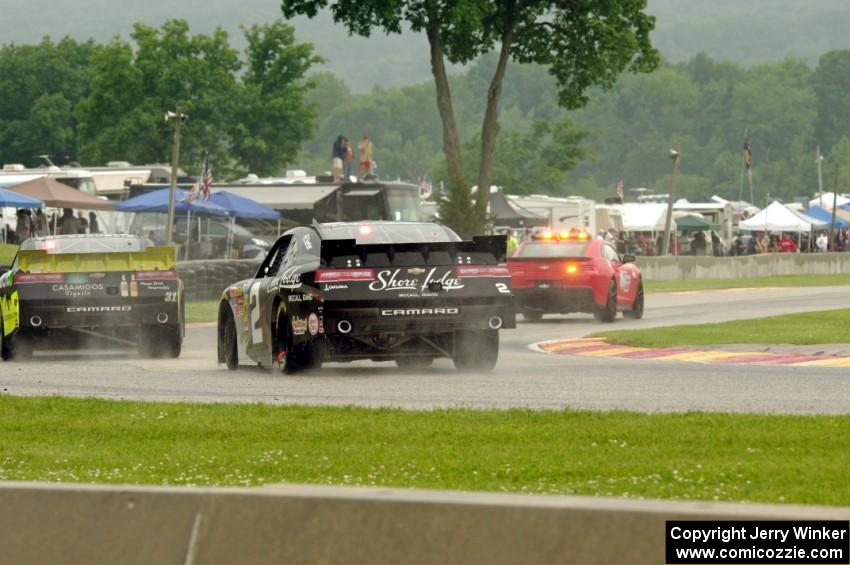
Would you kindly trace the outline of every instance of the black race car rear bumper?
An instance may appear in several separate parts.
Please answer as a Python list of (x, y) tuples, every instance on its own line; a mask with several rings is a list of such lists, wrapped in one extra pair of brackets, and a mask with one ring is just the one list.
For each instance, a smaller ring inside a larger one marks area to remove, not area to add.
[(383, 335), (422, 336), (452, 332), (458, 330), (489, 330), (515, 328), (515, 312), (512, 304), (503, 302), (501, 304), (402, 306), (397, 304), (377, 307), (354, 307), (336, 306), (332, 303), (325, 303), (323, 320), (325, 333), (329, 336), (345, 336), (349, 337)]
[(539, 288), (525, 289), (513, 289), (517, 312), (532, 310), (541, 311), (545, 313), (566, 313), (577, 312), (592, 313), (599, 308), (595, 300), (592, 288), (553, 288), (543, 289)]
[(177, 326), (182, 324), (177, 303), (149, 302), (116, 303), (115, 301), (104, 303), (42, 302), (28, 302), (21, 303), (20, 312), (20, 329), (34, 331), (61, 329), (104, 327), (106, 328), (138, 326), (142, 325)]

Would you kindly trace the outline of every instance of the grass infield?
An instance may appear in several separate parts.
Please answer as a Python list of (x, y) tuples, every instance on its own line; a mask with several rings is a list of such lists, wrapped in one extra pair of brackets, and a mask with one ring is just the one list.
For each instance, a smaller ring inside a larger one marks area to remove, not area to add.
[(755, 344), (777, 344), (810, 345), (838, 343), (850, 343), (850, 308), (826, 311), (784, 315), (771, 317), (709, 324), (684, 325), (647, 329), (599, 332), (592, 335), (606, 338), (613, 343), (642, 347), (663, 347), (681, 345)]
[(850, 417), (812, 417), (691, 413), (651, 415), (621, 412), (437, 410), (433, 411), (225, 404), (210, 405), (0, 396), (0, 479), (178, 485), (257, 485), (280, 482), (406, 487), (678, 499), (777, 502), (837, 505), (850, 505), (850, 451), (845, 448), (850, 434)]
[(778, 287), (798, 287), (844, 285), (850, 285), (850, 274), (833, 274), (831, 275), (794, 275), (728, 279), (676, 280), (669, 281), (647, 280), (643, 283), (647, 292), (680, 291), (707, 289)]
[(214, 322), (217, 320), (219, 300), (209, 300), (207, 301), (192, 301), (186, 302), (186, 323), (201, 323)]

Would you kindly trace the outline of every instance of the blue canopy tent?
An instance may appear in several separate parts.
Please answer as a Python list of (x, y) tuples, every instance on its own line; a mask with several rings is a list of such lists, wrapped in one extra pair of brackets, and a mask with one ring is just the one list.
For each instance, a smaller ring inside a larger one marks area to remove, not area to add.
[[(280, 212), (272, 209), (260, 204), (253, 200), (225, 191), (221, 191), (211, 194), (209, 201), (214, 203), (229, 211), (231, 216), (231, 224), (235, 223), (235, 218), (270, 220), (277, 220), (278, 224), (278, 237), (280, 234)], [(232, 228), (228, 233), (227, 253), (229, 258), (231, 252), (233, 232)]]
[[(192, 214), (199, 216), (203, 215), (219, 217), (230, 217), (230, 212), (217, 204), (197, 198), (193, 200), (189, 199), (190, 192), (176, 187), (175, 198), (175, 216), (183, 216), (187, 217), (186, 250), (186, 258), (189, 258), (189, 235), (191, 231)], [(168, 213), (170, 189), (161, 189), (138, 196), (117, 204), (114, 208), (118, 211), (148, 213)], [(200, 239), (200, 224), (199, 226), (199, 241)]]
[[(805, 210), (804, 214), (828, 223), (831, 225), (833, 215), (831, 210), (828, 210), (819, 206), (814, 206)], [(835, 226), (842, 229), (850, 227), (850, 223), (839, 215), (836, 214), (835, 219)]]
[[(43, 208), (44, 204), (42, 201), (28, 197), (0, 187), (0, 208), (10, 207), (15, 208)], [(6, 232), (4, 228), (3, 233), (3, 242), (6, 243)]]
[(29, 208), (43, 208), (44, 204), (42, 201), (22, 195), (12, 191), (0, 188), (0, 207)]
[(211, 194), (209, 201), (227, 210), (232, 217), (251, 219), (257, 219), (276, 220), (280, 218), (280, 212), (262, 205), (253, 200), (224, 191), (220, 191)]
[[(137, 196), (117, 204), (114, 208), (119, 211), (134, 212), (168, 213), (170, 189), (162, 189)], [(220, 217), (227, 217), (231, 214), (219, 205), (198, 198), (189, 202), (187, 199), (188, 191), (177, 188), (175, 196), (175, 214), (203, 214)]]

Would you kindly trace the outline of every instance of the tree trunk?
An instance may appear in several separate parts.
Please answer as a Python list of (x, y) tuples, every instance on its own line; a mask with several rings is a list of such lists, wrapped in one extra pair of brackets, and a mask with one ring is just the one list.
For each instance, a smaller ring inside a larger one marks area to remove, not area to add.
[(430, 47), (431, 70), (435, 81), (437, 106), (441, 117), (443, 132), (443, 149), (448, 169), (449, 183), (460, 189), (466, 186), (463, 169), (460, 143), (451, 99), (451, 95), (445, 67), (442, 45), (439, 34), (438, 24), (434, 21), (427, 26), (427, 35)]
[(488, 90), (487, 104), (481, 132), (481, 155), (479, 165), (478, 184), (476, 200), (476, 215), (485, 215), (489, 199), (496, 140), (499, 128), (498, 121), (498, 104), (501, 92), (502, 83), (509, 58), (511, 45), (513, 37), (513, 28), (509, 26), (504, 33), (498, 63)]

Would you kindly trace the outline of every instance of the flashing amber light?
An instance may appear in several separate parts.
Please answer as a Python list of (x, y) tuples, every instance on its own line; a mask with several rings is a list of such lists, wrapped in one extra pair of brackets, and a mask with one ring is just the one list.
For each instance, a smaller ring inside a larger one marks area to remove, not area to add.
[(578, 234), (578, 238), (581, 239), (588, 239), (589, 235), (587, 232), (581, 232)]
[(563, 232), (560, 232), (559, 237), (561, 239), (569, 239), (570, 235), (569, 232), (565, 231), (561, 231)]
[(541, 236), (541, 238), (544, 239), (549, 240), (553, 238), (553, 234), (551, 232), (545, 231)]
[(46, 240), (44, 244), (45, 250), (50, 251), (55, 250), (57, 246), (57, 242), (58, 241), (50, 239), (52, 240)]
[(566, 272), (569, 273), (573, 273), (577, 272), (577, 266), (572, 264), (570, 264), (566, 266)]

